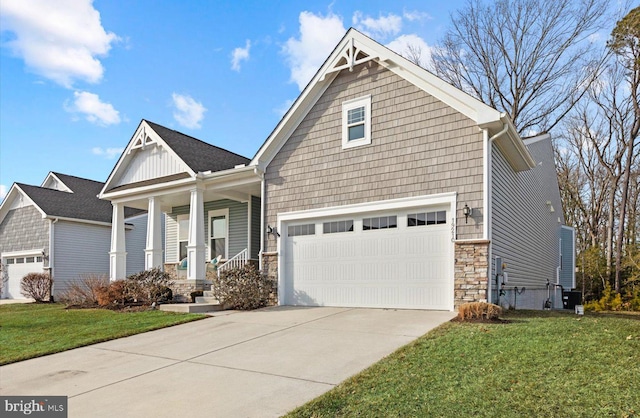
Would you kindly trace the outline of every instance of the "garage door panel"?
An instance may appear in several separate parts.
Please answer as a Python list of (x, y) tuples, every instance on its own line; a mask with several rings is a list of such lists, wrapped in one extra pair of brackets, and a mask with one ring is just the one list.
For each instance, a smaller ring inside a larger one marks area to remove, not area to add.
[(303, 220), (298, 223), (316, 223), (316, 235), (284, 237), (283, 254), (284, 295), (282, 299), (285, 304), (306, 305), (438, 309), (453, 309), (453, 247), (450, 234), (451, 228), (448, 224), (407, 227), (406, 216), (398, 215), (397, 227), (392, 229), (362, 230), (362, 216), (353, 216), (354, 231), (323, 234), (322, 222), (329, 220)]

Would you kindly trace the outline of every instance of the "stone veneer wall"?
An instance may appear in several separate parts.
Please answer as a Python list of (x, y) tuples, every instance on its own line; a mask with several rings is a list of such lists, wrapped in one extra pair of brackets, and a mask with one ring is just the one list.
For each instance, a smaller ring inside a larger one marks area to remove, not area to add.
[(488, 255), (489, 241), (483, 240), (473, 240), (469, 241), (461, 241), (455, 243), (454, 293), (454, 308), (457, 309), (461, 304), (469, 302), (487, 302), (488, 274), (489, 260)]
[(172, 275), (174, 284), (171, 288), (173, 292), (173, 300), (179, 302), (191, 302), (191, 293), (195, 291), (206, 291), (211, 289), (211, 283), (203, 280), (185, 280), (178, 279), (177, 269), (176, 271), (177, 264), (173, 263), (166, 263), (164, 266), (164, 271)]

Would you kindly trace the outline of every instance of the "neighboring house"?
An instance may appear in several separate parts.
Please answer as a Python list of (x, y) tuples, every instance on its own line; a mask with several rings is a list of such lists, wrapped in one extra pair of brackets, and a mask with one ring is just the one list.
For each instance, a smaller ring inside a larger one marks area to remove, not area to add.
[(556, 307), (563, 306), (554, 286), (574, 287), (573, 230), (564, 225), (549, 136), (523, 141), (507, 116), (464, 93), (355, 30), (351, 28), (343, 38), (251, 161), (150, 122), (142, 121), (99, 195), (114, 203), (114, 229), (111, 253), (111, 278), (121, 278), (126, 267), (122, 209), (125, 205), (149, 211), (148, 230), (153, 231), (162, 212), (168, 213), (165, 259), (158, 239), (147, 239), (145, 267), (174, 265), (187, 256), (187, 281), (197, 288), (204, 283), (206, 262), (219, 254), (228, 259), (246, 247), (249, 258), (260, 257), (261, 268), (278, 279), (278, 300), (280, 304), (453, 310), (467, 301), (489, 301), (541, 309), (549, 298)]
[[(4, 273), (1, 298), (24, 299), (20, 291), (20, 280), (27, 274), (33, 272), (49, 272), (54, 279), (53, 294), (58, 296), (66, 290), (71, 282), (87, 275), (107, 275), (109, 271), (109, 252), (111, 236), (111, 204), (96, 198), (104, 184), (99, 182), (54, 172), (50, 172), (40, 187), (15, 182), (0, 206), (0, 254)], [(128, 274), (144, 269), (144, 249), (146, 229), (146, 213), (136, 209), (126, 209), (126, 233), (128, 240)]]

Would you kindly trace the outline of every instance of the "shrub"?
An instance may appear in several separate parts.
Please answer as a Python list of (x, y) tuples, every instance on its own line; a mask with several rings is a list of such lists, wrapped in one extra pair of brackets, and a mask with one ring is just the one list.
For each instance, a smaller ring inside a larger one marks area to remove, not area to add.
[(154, 268), (149, 270), (144, 271), (131, 275), (127, 279), (129, 292), (128, 296), (139, 302), (147, 303), (158, 302), (163, 302), (172, 299), (172, 292), (170, 288), (173, 284), (172, 275), (158, 268)]
[(214, 278), (211, 289), (214, 295), (220, 302), (233, 309), (248, 310), (260, 308), (268, 305), (276, 288), (276, 282), (258, 270), (252, 264), (248, 264), (241, 268), (236, 268), (222, 271), (219, 277)]
[(109, 278), (103, 275), (91, 275), (82, 276), (77, 280), (73, 281), (65, 291), (60, 296), (60, 300), (69, 304), (85, 306), (93, 306), (98, 304), (98, 295), (109, 287)]
[(623, 295), (614, 291), (609, 284), (607, 284), (600, 299), (589, 301), (585, 303), (585, 310), (598, 312), (605, 311), (636, 311), (640, 310), (640, 288), (634, 288), (630, 289)]
[(110, 282), (108, 286), (97, 290), (97, 301), (100, 306), (104, 307), (118, 305), (123, 305), (131, 302), (134, 300), (129, 296), (130, 290), (128, 287), (128, 283), (124, 280), (115, 280), (117, 281)]
[(51, 301), (51, 289), (53, 282), (49, 274), (43, 273), (29, 273), (21, 279), (21, 292), (25, 297), (32, 298), (37, 302)]
[(502, 308), (499, 306), (494, 304), (483, 302), (473, 302), (462, 304), (459, 308), (458, 318), (461, 320), (475, 320), (480, 319), (497, 320), (502, 313)]

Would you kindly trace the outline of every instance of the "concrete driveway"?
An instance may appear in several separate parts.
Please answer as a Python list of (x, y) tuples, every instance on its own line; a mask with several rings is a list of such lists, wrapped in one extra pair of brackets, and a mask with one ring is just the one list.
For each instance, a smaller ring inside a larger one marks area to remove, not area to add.
[(167, 417), (271, 417), (279, 416), (329, 390), (341, 382), (454, 316), (454, 312), (378, 309), (275, 307), (249, 312), (222, 312), (204, 320), (163, 329), (0, 367), (0, 395), (68, 395), (69, 417), (137, 417), (144, 416)]

